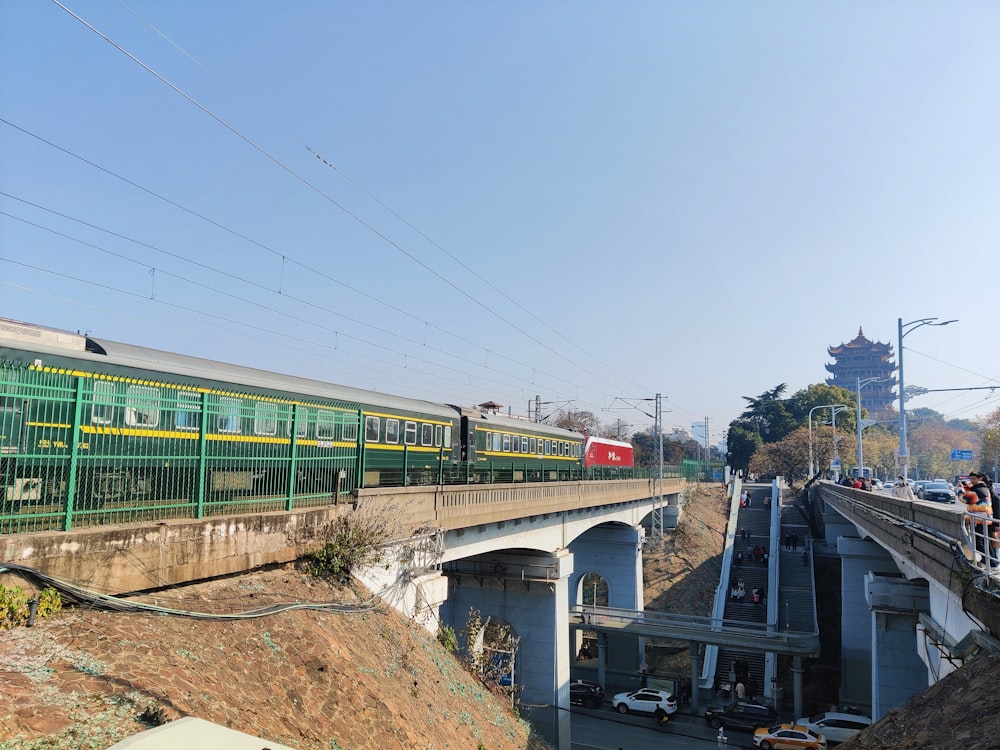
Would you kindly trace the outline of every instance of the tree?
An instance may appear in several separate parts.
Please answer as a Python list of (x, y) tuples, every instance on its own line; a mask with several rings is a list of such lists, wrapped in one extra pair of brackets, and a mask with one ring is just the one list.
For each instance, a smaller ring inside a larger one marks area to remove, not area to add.
[(946, 478), (957, 473), (966, 473), (978, 464), (975, 462), (962, 462), (958, 464), (951, 459), (951, 450), (977, 450), (980, 437), (975, 433), (955, 428), (944, 422), (932, 419), (920, 423), (908, 432), (908, 447), (910, 454), (910, 465), (916, 476), (923, 478)]
[(989, 472), (993, 477), (994, 481), (998, 481), (998, 471), (1000, 471), (1000, 408), (997, 409), (979, 421), (978, 425), (981, 436), (981, 445), (980, 468), (985, 472)]
[(796, 426), (794, 418), (788, 411), (786, 401), (781, 397), (788, 385), (783, 383), (757, 397), (741, 397), (750, 404), (738, 420), (744, 428), (756, 432), (764, 443), (771, 442), (776, 442), (793, 430)]
[(759, 434), (748, 428), (738, 420), (731, 423), (727, 436), (727, 442), (729, 454), (729, 465), (734, 469), (748, 470), (751, 458), (763, 442)]
[(554, 426), (588, 435), (597, 435), (601, 433), (602, 429), (600, 421), (592, 412), (584, 410), (561, 410), (548, 422)]
[(749, 464), (749, 471), (758, 475), (770, 474), (783, 476), (790, 482), (797, 478), (805, 476), (807, 472), (809, 451), (808, 429), (800, 427), (776, 442), (763, 444), (752, 457)]
[[(852, 407), (856, 404), (857, 397), (853, 391), (837, 386), (832, 386), (825, 384), (813, 384), (804, 389), (797, 392), (788, 399), (787, 409), (799, 426), (808, 426), (809, 414), (813, 408), (832, 404), (840, 404), (845, 406)], [(838, 429), (842, 427), (846, 431), (854, 432), (856, 417), (856, 410), (851, 407), (851, 412), (838, 412), (837, 419)], [(830, 411), (817, 409), (814, 413), (813, 421), (830, 418)], [(863, 409), (863, 415), (867, 415), (867, 410)]]

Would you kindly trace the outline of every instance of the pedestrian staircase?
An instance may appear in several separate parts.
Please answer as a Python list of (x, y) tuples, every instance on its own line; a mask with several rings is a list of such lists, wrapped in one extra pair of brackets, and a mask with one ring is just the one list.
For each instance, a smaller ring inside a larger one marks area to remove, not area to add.
[[(732, 557), (733, 563), (724, 574), (723, 589), (727, 600), (722, 614), (728, 625), (742, 621), (750, 628), (768, 628), (767, 596), (777, 596), (776, 619), (771, 628), (780, 631), (815, 632), (817, 628), (811, 546), (805, 521), (793, 505), (782, 505), (779, 509), (780, 538), (771, 540), (771, 512), (764, 505), (764, 499), (771, 496), (771, 487), (764, 489), (750, 489), (750, 507), (739, 508)], [(750, 668), (746, 697), (762, 700), (767, 677), (765, 654), (720, 647), (715, 664), (714, 692), (721, 697), (732, 697), (735, 689), (735, 663), (742, 658)], [(753, 559), (752, 549), (762, 545), (769, 553), (767, 564), (763, 565)], [(777, 592), (767, 592), (769, 570), (776, 566)], [(733, 599), (731, 592), (741, 582), (746, 593), (742, 600)], [(752, 595), (754, 587), (762, 592), (761, 602), (755, 605)], [(737, 552), (743, 552), (743, 564), (737, 564)], [(790, 535), (797, 536), (797, 544), (792, 548)]]

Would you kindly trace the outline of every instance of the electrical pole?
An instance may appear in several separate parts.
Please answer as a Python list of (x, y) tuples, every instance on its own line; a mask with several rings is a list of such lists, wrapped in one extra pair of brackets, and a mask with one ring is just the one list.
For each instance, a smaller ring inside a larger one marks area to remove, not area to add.
[(653, 490), (655, 499), (651, 525), (652, 529), (652, 536), (655, 544), (663, 540), (663, 515), (662, 511), (663, 501), (663, 488), (662, 484), (663, 472), (663, 439), (661, 394), (657, 393), (655, 397), (655, 419), (657, 462), (657, 467), (654, 480), (654, 486)]
[(656, 544), (662, 541), (663, 535), (663, 455), (662, 396), (658, 392), (653, 399), (635, 399), (647, 402), (651, 400), (655, 402), (654, 414), (650, 414), (642, 409), (631, 399), (617, 397), (611, 402), (622, 400), (655, 420), (653, 428), (655, 438), (654, 442), (656, 454), (656, 459), (653, 463), (653, 486), (652, 490), (654, 505), (651, 517), (651, 543)]

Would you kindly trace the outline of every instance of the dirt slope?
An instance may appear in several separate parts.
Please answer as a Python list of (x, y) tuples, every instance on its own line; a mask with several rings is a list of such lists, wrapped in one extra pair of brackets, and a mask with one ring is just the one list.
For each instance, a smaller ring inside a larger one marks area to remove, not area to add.
[[(38, 622), (35, 627), (0, 632), (0, 750), (72, 750), (105, 747), (149, 727), (136, 719), (144, 712), (169, 719), (192, 715), (303, 750), (387, 750), (408, 748), (541, 748), (543, 744), (529, 739), (530, 729), (485, 688), (468, 676), (428, 633), (384, 608), (348, 613), (299, 610), (235, 622), (203, 621), (162, 615), (107, 613), (75, 609)], [(360, 602), (355, 592), (335, 588), (293, 570), (275, 570), (178, 588), (145, 599), (163, 606), (211, 612), (245, 612), (280, 602)]]

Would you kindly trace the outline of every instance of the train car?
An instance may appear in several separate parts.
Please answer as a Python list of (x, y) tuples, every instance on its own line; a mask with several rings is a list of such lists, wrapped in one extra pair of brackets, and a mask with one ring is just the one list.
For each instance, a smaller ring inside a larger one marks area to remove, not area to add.
[(582, 478), (583, 434), (530, 421), (467, 409), (461, 409), (461, 436), (470, 481), (516, 482), (529, 481), (556, 481)]
[(114, 503), (156, 508), (161, 517), (201, 515), (239, 510), (265, 510), (331, 502), (359, 486), (441, 481), (460, 458), (460, 417), (453, 407), (186, 356), (0, 319), (0, 446), (1, 516), (29, 503), (39, 506), (58, 504), (84, 514)]
[(607, 479), (632, 477), (634, 467), (634, 450), (631, 443), (610, 439), (587, 436), (584, 448), (584, 465), (587, 479)]
[(634, 467), (634, 451), (632, 443), (610, 439), (587, 436), (584, 447), (584, 468), (607, 467), (626, 468), (630, 469)]

